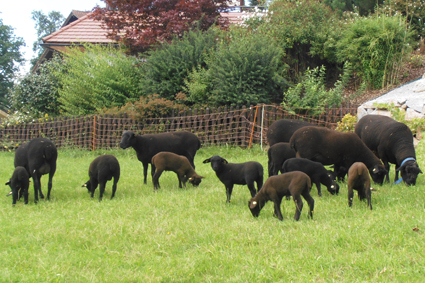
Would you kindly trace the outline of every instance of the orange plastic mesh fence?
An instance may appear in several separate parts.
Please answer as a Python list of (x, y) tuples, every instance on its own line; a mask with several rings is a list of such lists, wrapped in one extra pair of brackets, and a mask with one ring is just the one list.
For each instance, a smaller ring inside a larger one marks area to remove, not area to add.
[[(0, 129), (0, 142), (3, 148), (11, 149), (23, 142), (36, 137), (46, 137), (51, 139), (57, 147), (72, 146), (89, 149), (100, 149), (117, 148), (123, 131), (129, 130), (139, 134), (149, 134), (176, 131), (189, 131), (195, 133), (204, 145), (222, 145), (226, 144), (247, 147), (252, 135), (252, 144), (258, 144), (262, 142), (266, 144), (266, 134), (269, 126), (275, 121), (281, 119), (299, 119), (334, 129), (338, 123), (346, 113), (356, 114), (357, 108), (337, 107), (327, 108), (320, 111), (316, 109), (297, 109), (290, 112), (278, 106), (268, 105), (259, 105), (251, 107), (224, 107), (200, 109), (188, 109), (172, 117), (155, 118), (140, 120), (134, 120), (124, 115), (117, 116), (107, 115), (72, 117), (45, 118), (40, 121), (24, 124), (2, 125)], [(254, 124), (255, 112), (258, 107), (257, 117)]]

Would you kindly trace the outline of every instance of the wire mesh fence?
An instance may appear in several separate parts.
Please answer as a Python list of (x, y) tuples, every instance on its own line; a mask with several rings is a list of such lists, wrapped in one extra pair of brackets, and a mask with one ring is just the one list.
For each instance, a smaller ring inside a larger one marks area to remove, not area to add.
[(16, 147), (21, 143), (37, 137), (46, 137), (52, 140), (58, 148), (65, 146), (73, 146), (90, 150), (117, 148), (123, 132), (129, 130), (139, 134), (150, 134), (177, 131), (188, 131), (196, 134), (204, 145), (222, 145), (227, 144), (237, 146), (246, 147), (252, 144), (267, 144), (266, 135), (269, 126), (275, 121), (281, 119), (297, 119), (331, 128), (336, 128), (338, 122), (348, 113), (355, 115), (358, 109), (347, 106), (329, 107), (320, 110), (316, 109), (293, 109), (289, 111), (279, 106), (271, 105), (258, 105), (249, 107), (218, 107), (195, 109), (187, 109), (169, 117), (164, 117), (135, 120), (125, 114), (119, 115), (96, 115), (72, 117), (66, 117), (44, 118), (34, 122), (22, 124), (1, 124), (0, 133), (0, 144), (3, 149), (8, 149)]

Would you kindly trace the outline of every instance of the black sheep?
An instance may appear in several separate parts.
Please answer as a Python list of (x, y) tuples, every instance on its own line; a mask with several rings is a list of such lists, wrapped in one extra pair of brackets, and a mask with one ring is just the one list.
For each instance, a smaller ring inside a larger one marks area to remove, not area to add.
[(389, 183), (389, 173), (390, 167), (389, 163), (395, 164), (396, 166), (395, 180), (397, 180), (400, 172), (403, 181), (408, 185), (415, 185), (418, 174), (423, 172), (420, 169), (416, 160), (416, 156), (413, 141), (413, 136), (411, 130), (405, 124), (398, 122), (391, 118), (380, 115), (366, 115), (360, 119), (355, 128), (355, 132), (362, 140), (382, 161), (387, 171), (385, 180)]
[(286, 159), (294, 158), (296, 156), (295, 152), (292, 148), (291, 150), (289, 143), (284, 142), (280, 142), (271, 146), (268, 150), (268, 167), (269, 177), (272, 176), (277, 175), (280, 170), (283, 174), (282, 170), (282, 166)]
[(282, 171), (285, 172), (300, 171), (306, 173), (310, 178), (312, 183), (316, 185), (318, 191), (318, 195), (322, 197), (321, 188), (321, 184), (325, 185), (328, 191), (332, 194), (339, 194), (339, 186), (332, 178), (326, 169), (321, 163), (312, 161), (308, 159), (302, 158), (292, 158), (285, 161), (282, 167)]
[(298, 222), (303, 207), (303, 203), (301, 196), (306, 200), (309, 206), (309, 215), (313, 220), (314, 200), (310, 194), (311, 184), (311, 180), (305, 173), (298, 171), (294, 171), (275, 176), (269, 177), (264, 184), (260, 191), (248, 202), (248, 206), (253, 216), (258, 217), (262, 208), (265, 206), (266, 202), (270, 200), (274, 203), (274, 215), (282, 222), (283, 218), (280, 208), (281, 202), (284, 196), (292, 196), (295, 203), (296, 209), (294, 219)]
[(282, 119), (276, 121), (271, 124), (267, 132), (267, 140), (269, 145), (272, 146), (277, 143), (282, 142), (288, 142), (295, 131), (303, 127), (308, 126), (319, 126), (304, 121), (293, 119)]
[(52, 180), (56, 170), (56, 163), (58, 154), (55, 145), (48, 138), (35, 138), (18, 147), (15, 153), (14, 166), (16, 167), (20, 166), (24, 167), (32, 178), (34, 183), (34, 200), (36, 204), (39, 200), (38, 196), (43, 199), (44, 197), (43, 193), (42, 193), (40, 180), (42, 175), (49, 174), (48, 188), (47, 199), (50, 199), (50, 195), (52, 187)]
[(231, 196), (234, 184), (243, 185), (247, 185), (253, 198), (256, 194), (256, 190), (254, 184), (255, 181), (257, 184), (257, 190), (260, 190), (263, 184), (263, 168), (261, 164), (257, 162), (253, 161), (242, 163), (230, 163), (225, 159), (217, 155), (215, 155), (210, 158), (203, 161), (203, 163), (211, 163), (211, 166), (220, 180), (226, 187), (227, 202), (229, 203), (231, 200)]
[(351, 208), (354, 194), (353, 190), (357, 190), (359, 198), (361, 200), (367, 199), (367, 205), (372, 211), (371, 196), (370, 179), (367, 167), (361, 162), (356, 162), (349, 168), (348, 175), (348, 203)]
[(322, 127), (305, 127), (296, 131), (293, 135), (290, 141), (291, 148), (295, 149), (297, 157), (307, 158), (311, 160), (319, 162), (325, 165), (334, 165), (335, 172), (339, 172), (340, 167), (349, 168), (354, 162), (363, 162), (367, 167), (375, 183), (382, 184), (385, 176), (387, 172), (382, 163), (366, 145), (362, 141), (355, 133), (344, 133)]
[(115, 196), (115, 193), (117, 189), (117, 184), (119, 180), (120, 176), (120, 166), (118, 161), (115, 156), (111, 155), (101, 155), (93, 160), (90, 165), (88, 171), (90, 179), (82, 187), (87, 187), (89, 194), (90, 192), (93, 199), (96, 188), (99, 184), (99, 201), (101, 201), (105, 190), (106, 182), (114, 178), (111, 199)]
[(26, 169), (25, 168), (21, 166), (17, 166), (14, 171), (11, 178), (5, 185), (9, 185), (11, 189), (11, 193), (13, 197), (12, 205), (15, 205), (18, 199), (23, 195), (24, 197), (25, 204), (28, 204), (28, 198), (29, 178), (30, 178), (28, 173)]
[(198, 175), (190, 164), (188, 160), (185, 156), (179, 155), (169, 152), (161, 152), (152, 157), (152, 164), (156, 171), (155, 172), (153, 178), (154, 189), (156, 190), (160, 187), (159, 182), (159, 178), (163, 171), (172, 171), (176, 173), (178, 177), (180, 187), (181, 189), (181, 182), (186, 187), (187, 179), (193, 186), (198, 186), (201, 182), (204, 177)]
[(175, 132), (155, 134), (136, 135), (136, 134), (130, 131), (124, 131), (120, 144), (121, 148), (125, 149), (132, 146), (136, 151), (138, 160), (143, 163), (144, 173), (144, 184), (147, 184), (147, 175), (148, 165), (151, 164), (151, 173), (153, 178), (155, 169), (151, 162), (153, 156), (160, 152), (165, 151), (170, 152), (187, 157), (192, 167), (195, 168), (194, 162), (194, 158), (197, 151), (201, 146), (200, 141), (197, 136), (192, 133), (183, 131), (179, 132)]

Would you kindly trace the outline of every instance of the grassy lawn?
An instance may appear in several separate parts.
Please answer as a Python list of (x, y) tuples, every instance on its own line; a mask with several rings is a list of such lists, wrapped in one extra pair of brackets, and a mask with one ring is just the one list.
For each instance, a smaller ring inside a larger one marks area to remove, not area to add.
[[(355, 198), (352, 209), (348, 207), (346, 183), (340, 183), (341, 188), (339, 196), (332, 196), (322, 187), (323, 197), (319, 198), (315, 187), (311, 190), (315, 203), (314, 220), (308, 219), (306, 201), (299, 222), (293, 220), (295, 209), (293, 201), (282, 200), (283, 223), (273, 217), (273, 205), (269, 202), (257, 218), (253, 218), (247, 206), (250, 195), (246, 186), (235, 186), (231, 204), (226, 204), (225, 190), (208, 163), (203, 165), (203, 160), (217, 154), (232, 162), (259, 161), (264, 167), (267, 176), (267, 153), (257, 146), (252, 149), (225, 147), (206, 147), (199, 150), (195, 160), (197, 173), (206, 177), (198, 188), (179, 189), (176, 174), (166, 171), (160, 178), (161, 190), (154, 192), (150, 173), (147, 185), (143, 185), (142, 168), (133, 149), (93, 152), (67, 149), (59, 151), (57, 171), (53, 181), (52, 197), (50, 201), (33, 202), (34, 190), (31, 182), (29, 205), (24, 205), (22, 200), (12, 208), (12, 197), (5, 198), (10, 189), (3, 185), (3, 195), (0, 199), (0, 256), (2, 263), (0, 270), (0, 282), (278, 282), (423, 282), (425, 275), (425, 218), (425, 176), (420, 174), (416, 186), (395, 185), (372, 186), (377, 189), (372, 196), (373, 211), (368, 210), (365, 204)], [(88, 179), (88, 166), (95, 157), (105, 153), (116, 155), (121, 165), (121, 176), (115, 198), (110, 200), (112, 182), (108, 182), (104, 199), (98, 203), (98, 189), (93, 200), (82, 186)], [(0, 180), (4, 183), (12, 176), (14, 152), (0, 152)], [(425, 155), (424, 144), (420, 143), (416, 151), (421, 168), (425, 170), (424, 159)], [(47, 193), (47, 175), (42, 178), (43, 193)], [(390, 179), (394, 179), (394, 169), (392, 165)]]

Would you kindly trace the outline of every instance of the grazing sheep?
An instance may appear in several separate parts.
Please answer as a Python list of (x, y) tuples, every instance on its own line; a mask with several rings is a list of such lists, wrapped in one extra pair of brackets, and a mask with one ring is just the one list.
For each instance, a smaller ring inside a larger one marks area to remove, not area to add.
[(360, 119), (355, 128), (355, 132), (367, 146), (371, 150), (381, 159), (387, 171), (385, 180), (389, 183), (389, 173), (390, 167), (389, 163), (392, 163), (396, 165), (395, 181), (397, 181), (400, 171), (403, 182), (408, 185), (415, 185), (418, 174), (422, 173), (416, 161), (416, 157), (413, 142), (413, 136), (411, 131), (408, 126), (389, 117), (378, 115), (366, 115)]
[(176, 173), (178, 177), (179, 183), (179, 188), (181, 188), (181, 184), (182, 182), (185, 188), (187, 179), (192, 185), (197, 186), (201, 183), (203, 177), (198, 175), (190, 164), (188, 160), (185, 156), (180, 155), (170, 152), (161, 152), (152, 157), (152, 162), (153, 168), (156, 168), (153, 178), (154, 189), (156, 190), (160, 187), (159, 182), (159, 178), (163, 171), (172, 171)]
[(34, 202), (37, 203), (39, 199), (38, 196), (43, 199), (44, 197), (43, 193), (42, 193), (40, 180), (42, 175), (49, 174), (48, 188), (47, 199), (50, 199), (50, 195), (52, 187), (52, 180), (56, 170), (56, 163), (58, 154), (55, 145), (48, 138), (35, 138), (18, 147), (15, 153), (14, 166), (16, 167), (20, 166), (24, 167), (32, 178), (34, 183)]
[(306, 200), (309, 206), (309, 216), (313, 220), (314, 201), (310, 194), (311, 184), (311, 180), (305, 173), (298, 171), (294, 171), (271, 177), (268, 178), (259, 192), (248, 202), (248, 206), (250, 209), (253, 216), (258, 217), (262, 208), (265, 206), (266, 202), (270, 200), (274, 203), (274, 216), (282, 221), (283, 217), (280, 209), (281, 201), (284, 196), (292, 196), (295, 203), (296, 209), (294, 219), (298, 222), (303, 206), (303, 202), (300, 195)]
[(17, 166), (14, 171), (11, 178), (5, 185), (9, 185), (11, 189), (11, 192), (13, 196), (13, 200), (12, 205), (15, 205), (17, 201), (22, 195), (24, 196), (25, 204), (28, 204), (28, 198), (29, 178), (30, 178), (28, 173), (26, 169), (25, 168), (21, 166)]
[(268, 167), (269, 177), (272, 176), (276, 175), (280, 172), (283, 173), (282, 168), (282, 166), (286, 159), (295, 158), (296, 154), (294, 150), (290, 148), (290, 147), (289, 143), (285, 142), (280, 142), (270, 146), (270, 147), (268, 151)]
[(348, 204), (350, 208), (352, 205), (353, 197), (354, 193), (353, 190), (358, 190), (358, 195), (360, 200), (367, 199), (367, 205), (372, 211), (371, 196), (370, 179), (367, 167), (361, 162), (355, 162), (350, 168), (348, 172)]
[(366, 145), (362, 141), (355, 133), (344, 133), (322, 127), (303, 127), (295, 132), (292, 136), (290, 142), (291, 148), (295, 150), (297, 157), (307, 158), (311, 160), (319, 162), (325, 165), (334, 165), (334, 171), (339, 172), (341, 167), (348, 168), (355, 162), (363, 162), (368, 168), (374, 182), (381, 185), (387, 172), (382, 163)]
[(295, 131), (303, 127), (308, 126), (319, 126), (304, 121), (293, 119), (281, 119), (272, 123), (269, 128), (267, 132), (267, 140), (269, 145), (272, 146), (277, 143), (282, 142), (288, 142)]
[[(144, 184), (147, 184), (147, 174), (148, 166), (154, 155), (162, 151), (172, 152), (176, 154), (186, 156), (192, 167), (195, 168), (194, 162), (194, 158), (197, 151), (201, 146), (200, 141), (196, 135), (192, 133), (183, 131), (179, 132), (175, 132), (155, 134), (136, 135), (136, 134), (130, 131), (124, 131), (122, 137), (120, 144), (121, 148), (125, 149), (132, 146), (136, 152), (138, 160), (143, 163), (144, 173)], [(155, 171), (154, 166), (151, 164), (151, 173), (153, 178)]]
[(111, 155), (101, 155), (93, 160), (90, 165), (88, 173), (90, 178), (83, 186), (87, 188), (90, 193), (92, 198), (94, 197), (94, 193), (99, 183), (99, 201), (101, 201), (104, 193), (105, 189), (106, 182), (114, 178), (111, 199), (115, 196), (115, 194), (120, 176), (120, 166), (118, 161), (115, 156)]
[(310, 178), (312, 183), (316, 185), (318, 191), (318, 195), (322, 197), (321, 188), (321, 184), (325, 185), (328, 191), (332, 194), (339, 194), (339, 185), (333, 180), (324, 166), (319, 162), (315, 162), (308, 159), (302, 158), (292, 158), (285, 161), (282, 167), (282, 171), (285, 172), (300, 171), (306, 173)]
[(211, 166), (220, 180), (226, 187), (227, 202), (230, 203), (234, 184), (245, 185), (247, 184), (250, 191), (252, 197), (256, 196), (256, 190), (254, 184), (255, 181), (257, 184), (257, 190), (260, 190), (263, 184), (263, 168), (261, 164), (257, 162), (253, 161), (242, 163), (234, 164), (236, 163), (230, 163), (225, 159), (217, 155), (215, 155), (210, 158), (203, 161), (203, 163), (211, 163)]

